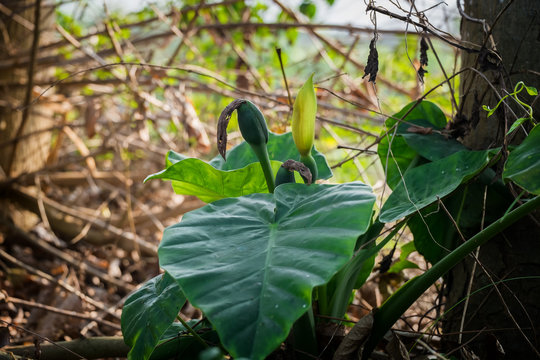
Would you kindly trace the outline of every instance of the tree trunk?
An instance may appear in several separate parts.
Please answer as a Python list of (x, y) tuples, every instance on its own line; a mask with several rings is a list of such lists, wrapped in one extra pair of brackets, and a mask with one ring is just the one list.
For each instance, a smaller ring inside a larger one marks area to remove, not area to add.
[[(449, 290), (445, 309), (450, 309), (468, 294), (469, 280), (473, 278), (471, 293), (483, 287), (489, 286), (470, 297), (466, 314), (464, 314), (464, 302), (447, 313), (444, 323), (445, 333), (452, 334), (463, 332), (461, 338), (457, 335), (446, 337), (448, 350), (465, 343), (482, 359), (530, 359), (539, 357), (540, 330), (538, 326), (540, 317), (540, 279), (517, 279), (526, 276), (540, 276), (540, 214), (537, 212), (514, 226), (479, 249), (479, 261), (490, 273), (492, 280), (487, 276), (481, 266), (477, 265), (473, 275), (473, 259), (469, 258), (454, 269), (447, 278)], [(524, 137), (524, 129), (519, 129), (516, 136), (505, 139), (505, 134), (515, 118), (509, 110), (502, 106), (488, 119), (482, 105), (495, 107), (499, 101), (488, 81), (503, 96), (512, 91), (516, 83), (520, 81), (540, 89), (540, 1), (518, 0), (512, 1), (486, 0), (465, 0), (464, 12), (471, 18), (485, 19), (488, 26), (492, 27), (492, 38), (487, 39), (482, 24), (466, 18), (462, 18), (461, 35), (463, 41), (475, 44), (487, 43), (480, 53), (464, 53), (462, 57), (462, 68), (475, 67), (486, 77), (469, 70), (462, 76), (460, 91), (462, 106), (459, 116), (470, 127), (462, 140), (469, 148), (478, 149), (505, 145), (506, 140), (515, 143)], [(524, 115), (523, 110), (513, 104), (511, 108), (519, 118)], [(534, 99), (523, 94), (519, 97), (530, 104)], [(501, 280), (509, 280), (497, 285), (501, 297), (494, 286), (488, 285)], [(540, 100), (535, 103), (535, 114), (540, 112)]]
[[(43, 79), (46, 75), (50, 75), (52, 68), (40, 69), (33, 65), (23, 67), (16, 65), (11, 69), (0, 72), (0, 180), (39, 170), (45, 165), (49, 152), (51, 140), (51, 131), (46, 129), (50, 128), (53, 123), (53, 113), (44, 100), (32, 105), (30, 105), (41, 89), (33, 86), (34, 82)], [(37, 49), (44, 39), (52, 37), (50, 31), (54, 22), (54, 8), (48, 0), (10, 0), (1, 2), (5, 8), (0, 14), (0, 20), (4, 26), (0, 40), (0, 61), (14, 58), (37, 57)], [(36, 216), (27, 211), (21, 209), (0, 196), (0, 216), (9, 218), (24, 230), (35, 226)], [(38, 12), (35, 5), (41, 3)], [(40, 16), (39, 21), (35, 21), (36, 15)], [(47, 96), (51, 95), (54, 91), (48, 91)], [(35, 32), (35, 24), (39, 24)]]
[[(40, 132), (38, 131), (51, 127), (53, 113), (42, 103), (28, 107), (27, 103), (36, 97), (31, 81), (39, 80), (45, 74), (39, 68), (17, 67), (0, 73), (0, 166), (3, 172), (2, 176), (16, 176), (24, 172), (31, 172), (39, 169), (44, 165), (47, 158), (51, 139), (50, 131)], [(0, 13), (0, 19), (5, 26), (5, 30), (0, 38), (0, 60), (10, 59), (25, 50), (30, 54), (34, 43), (38, 45), (45, 35), (47, 36), (46, 30), (51, 28), (53, 21), (54, 8), (50, 6), (43, 6), (49, 1), (43, 1), (40, 10), (40, 21), (34, 21), (35, 15), (35, 0), (11, 0), (2, 2), (8, 11)], [(33, 29), (35, 23), (39, 24), (37, 34)], [(36, 131), (37, 135), (25, 136)], [(34, 36), (38, 37), (35, 43)]]

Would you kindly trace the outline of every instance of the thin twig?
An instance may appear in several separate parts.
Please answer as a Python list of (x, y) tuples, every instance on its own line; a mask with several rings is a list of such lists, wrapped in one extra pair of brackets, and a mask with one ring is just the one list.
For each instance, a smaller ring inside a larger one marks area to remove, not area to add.
[[(68, 206), (63, 205), (53, 200), (46, 197), (43, 197), (44, 204), (61, 212), (84, 221), (90, 221), (95, 226), (99, 228), (110, 232), (121, 239), (129, 242), (134, 246), (139, 246), (144, 253), (151, 255), (155, 255), (157, 252), (157, 247), (153, 244), (150, 243), (133, 233), (125, 231), (112, 225), (107, 222), (100, 219), (89, 219), (89, 215), (80, 212)], [(12, 191), (14, 196), (18, 196), (35, 201), (35, 195), (29, 191), (16, 186), (14, 186)]]
[(469, 48), (462, 45), (454, 42), (440, 35), (429, 27), (428, 26), (415, 21), (406, 16), (402, 16), (391, 12), (386, 9), (379, 7), (368, 5), (366, 11), (372, 10), (385, 15), (389, 16), (389, 17), (398, 19), (402, 21), (416, 26), (421, 28), (425, 31), (432, 34), (436, 37), (452, 46), (469, 53), (477, 53), (480, 51), (477, 49)]
[(106, 320), (96, 318), (88, 314), (83, 314), (73, 311), (66, 310), (30, 301), (9, 296), (6, 300), (6, 302), (31, 307), (66, 316), (86, 320), (91, 320), (107, 326), (117, 330), (121, 329), (120, 325)]
[[(247, 29), (267, 28), (273, 30), (285, 30), (293, 28), (318, 29), (336, 30), (351, 33), (373, 33), (373, 28), (338, 24), (318, 24), (293, 22), (279, 23), (235, 22), (230, 23), (216, 23), (202, 24), (193, 28), (192, 32), (194, 35), (206, 30), (220, 30)], [(138, 39), (136, 43), (144, 43), (153, 41), (160, 38), (175, 36), (170, 31), (158, 33), (144, 38)], [(123, 29), (147, 25), (159, 19), (158, 16), (150, 19), (130, 24), (121, 25), (120, 28)], [(27, 60), (17, 61), (11, 59), (0, 62), (0, 69), (8, 67), (25, 65)], [(38, 47), (39, 52), (57, 48), (66, 45), (66, 41), (63, 40)], [(79, 42), (96, 36), (105, 34), (107, 30), (100, 30), (76, 38)], [(402, 35), (404, 31), (398, 30), (384, 30), (378, 29), (378, 33), (392, 35)], [(232, 0), (219, 3), (205, 3), (205, 7), (215, 6), (235, 3), (244, 0)], [(38, 59), (39, 64), (46, 60), (52, 64), (61, 57), (56, 56), (52, 57), (47, 57)], [(18, 58), (25, 56), (27, 52), (20, 52), (13, 55)], [(424, 35), (420, 32), (408, 32), (411, 34), (419, 36)], [(198, 6), (190, 6), (188, 11), (193, 11)], [(185, 13), (187, 11), (183, 8), (178, 11)], [(174, 12), (170, 12), (167, 17), (174, 15)], [(179, 29), (185, 33), (187, 28)], [(435, 36), (431, 34), (426, 34), (429, 36)]]
[(346, 149), (359, 151), (359, 152), (371, 155), (377, 155), (377, 152), (372, 150), (363, 149), (351, 146), (345, 145), (338, 145), (337, 148), (340, 149)]
[(150, 6), (160, 20), (164, 23), (168, 25), (172, 33), (180, 39), (180, 41), (166, 63), (167, 66), (171, 66), (173, 64), (176, 57), (183, 45), (186, 44), (194, 54), (201, 55), (197, 48), (193, 45), (189, 39), (190, 34), (193, 27), (198, 16), (199, 10), (205, 5), (205, 1), (200, 1), (198, 5), (194, 10), (195, 13), (190, 21), (187, 26), (187, 30), (180, 30), (179, 27), (167, 23), (167, 16), (160, 11), (155, 5), (150, 5)]
[[(128, 292), (123, 298), (118, 301), (114, 305), (107, 307), (107, 311), (99, 310), (94, 318), (90, 321), (81, 329), (80, 334), (81, 336), (85, 336), (91, 329), (98, 325), (99, 320), (103, 320), (103, 318), (107, 316), (109, 312), (114, 312), (121, 308), (125, 303), (126, 299), (132, 294)], [(143, 285), (141, 283), (138, 288)]]
[[(454, 108), (457, 112), (458, 106), (455, 97), (454, 89), (448, 77), (445, 69), (438, 55), (438, 54), (433, 45), (433, 43), (429, 37), (426, 37), (428, 44), (435, 57), (443, 74), (444, 77), (447, 81), (448, 86), (450, 90), (450, 97)], [(429, 24), (422, 13), (419, 12), (414, 1), (411, 3), (414, 8), (422, 24)]]
[[(377, 137), (375, 141), (366, 147), (367, 150), (376, 145), (385, 137), (392, 132), (396, 131), (398, 125), (402, 123), (407, 116), (431, 93), (437, 89), (445, 84), (447, 81), (446, 79), (441, 82), (433, 87), (416, 100), (416, 101), (402, 117), (398, 119), (387, 115), (384, 115), (388, 117), (396, 120), (396, 123), (389, 129), (384, 133)], [(341, 161), (337, 164), (333, 166), (333, 168), (342, 166), (345, 163), (359, 156), (361, 154), (359, 152)], [(449, 80), (459, 75), (464, 72), (471, 70), (471, 68), (465, 68), (451, 75), (448, 79)], [(377, 113), (377, 111), (371, 110), (368, 111), (373, 111)], [(331, 93), (331, 91), (327, 90)]]
[[(335, 51), (345, 59), (347, 51), (345, 51), (331, 39), (318, 33), (315, 28), (307, 27), (311, 35)], [(394, 90), (406, 95), (411, 96), (410, 92), (402, 88), (391, 81), (385, 79), (379, 78), (380, 82)], [(295, 13), (286, 6), (279, 0), (273, 0), (277, 5), (298, 23), (303, 24)], [(321, 55), (334, 70), (338, 73), (338, 67), (333, 62), (329, 56), (327, 56), (326, 51), (319, 45), (319, 51)], [(365, 66), (354, 59), (349, 57), (349, 62), (362, 71), (364, 72)], [(356, 85), (351, 81), (347, 83), (351, 88), (355, 89)], [(365, 96), (364, 100), (373, 106), (371, 99)], [(313, 41), (316, 46), (318, 41)]]
[(97, 308), (108, 312), (108, 314), (120, 320), (120, 316), (113, 312), (109, 312), (104, 304), (93, 299), (67, 283), (63, 280), (58, 280), (54, 278), (50, 275), (27, 264), (17, 259), (4, 251), (0, 248), (0, 256), (17, 266), (50, 282), (51, 283), (56, 284), (68, 291), (74, 294), (89, 304), (94, 306)]
[[(344, 73), (344, 71), (346, 64), (350, 61), (352, 53), (355, 47), (359, 41), (361, 36), (357, 35), (356, 35), (346, 54), (341, 65), (340, 66), (337, 71), (339, 74)], [(334, 87), (337, 82), (340, 76), (336, 76), (333, 83), (332, 83), (331, 87)]]
[[(458, 337), (458, 343), (461, 344), (462, 340), (462, 332), (464, 328), (465, 322), (471, 292), (476, 270), (477, 262), (475, 261), (472, 268), (470, 277), (467, 289), (466, 298), (464, 305), (463, 312), (461, 320), (459, 329), (460, 333)], [(486, 212), (486, 208), (487, 196), (488, 187), (486, 185), (484, 188), (483, 204), (482, 211), (482, 215), (480, 227), (481, 232), (484, 228), (484, 224)], [(478, 247), (475, 252), (474, 258), (479, 258), (480, 247)]]
[(289, 106), (292, 107), (293, 105), (293, 103), (290, 91), (287, 80), (285, 71), (281, 54), (281, 48), (276, 48), (276, 53), (278, 57), (282, 74), (288, 97)]
[(35, 183), (38, 191), (36, 199), (37, 199), (38, 206), (41, 219), (46, 229), (51, 233), (53, 233), (46, 213), (44, 205), (43, 205), (41, 184), (39, 175), (36, 174), (35, 179)]
[(15, 327), (17, 329), (21, 331), (29, 333), (38, 338), (46, 341), (52, 345), (62, 349), (63, 350), (67, 351), (72, 354), (78, 358), (82, 359), (86, 359), (84, 357), (73, 351), (55, 342), (47, 337), (41, 335), (25, 328), (6, 321), (2, 319), (0, 319), (0, 321), (9, 326)]
[(107, 199), (100, 204), (95, 210), (90, 219), (90, 221), (87, 221), (85, 225), (79, 233), (78, 235), (77, 235), (68, 242), (72, 245), (77, 243), (85, 237), (88, 233), (92, 225), (92, 220), (98, 219), (104, 208), (118, 195), (119, 191), (116, 189), (110, 192), (110, 194)]
[(111, 67), (131, 65), (135, 66), (148, 67), (160, 70), (173, 70), (184, 71), (188, 73), (192, 73), (212, 79), (240, 93), (259, 97), (279, 103), (281, 102), (267, 95), (241, 89), (229, 83), (222, 77), (218, 74), (211, 71), (200, 66), (187, 64), (174, 66), (167, 66), (144, 63), (130, 62), (119, 62), (117, 63), (109, 63), (77, 71), (61, 79), (56, 80), (40, 93), (28, 106), (32, 106), (34, 104), (51, 89), (64, 81), (79, 75), (97, 70), (111, 68)]
[(20, 25), (27, 29), (29, 31), (35, 31), (35, 27), (33, 23), (29, 21), (20, 15), (14, 12), (2, 3), (0, 3), (0, 12), (11, 18)]
[[(489, 271), (478, 258), (477, 255), (471, 255), (475, 261), (480, 266), (491, 283), (499, 298), (507, 314), (529, 346), (540, 359), (540, 352), (536, 348), (529, 338), (525, 333), (513, 315), (502, 294), (500, 290), (497, 285), (500, 281), (495, 282)], [(438, 198), (439, 203), (448, 216), (450, 220), (453, 224), (461, 238), (463, 242), (467, 241), (461, 232), (458, 225), (450, 213), (446, 208), (440, 199)]]
[(83, 260), (75, 258), (68, 253), (58, 249), (36, 236), (29, 232), (25, 232), (16, 226), (7, 222), (2, 221), (8, 228), (11, 231), (19, 237), (29, 243), (64, 261), (65, 263), (70, 264), (84, 273), (87, 273), (97, 277), (103, 281), (109, 283), (127, 291), (132, 291), (135, 287), (130, 284), (113, 277), (90, 264), (88, 264)]
[(448, 358), (442, 355), (437, 352), (430, 346), (425, 342), (420, 339), (417, 339), (416, 342), (424, 347), (426, 350), (437, 358), (443, 360), (448, 360)]

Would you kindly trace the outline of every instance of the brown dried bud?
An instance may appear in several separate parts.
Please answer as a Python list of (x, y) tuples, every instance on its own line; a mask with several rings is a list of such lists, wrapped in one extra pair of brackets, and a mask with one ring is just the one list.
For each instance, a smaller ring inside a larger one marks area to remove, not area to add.
[(222, 157), (226, 160), (227, 134), (227, 127), (231, 116), (234, 111), (242, 104), (247, 100), (237, 99), (227, 105), (220, 115), (218, 120), (217, 129), (217, 144), (218, 150)]
[(286, 161), (280, 166), (290, 171), (297, 171), (308, 185), (312, 183), (312, 174), (310, 170), (306, 165), (301, 162), (290, 159)]
[(370, 49), (368, 57), (367, 64), (365, 68), (365, 73), (362, 78), (366, 77), (369, 73), (369, 80), (367, 81), (375, 83), (378, 70), (378, 52), (376, 48), (376, 37), (375, 37), (371, 40), (369, 48)]
[(429, 47), (424, 37), (421, 38), (420, 47), (420, 62), (421, 66), (426, 66), (428, 65), (428, 61), (427, 50), (429, 50)]

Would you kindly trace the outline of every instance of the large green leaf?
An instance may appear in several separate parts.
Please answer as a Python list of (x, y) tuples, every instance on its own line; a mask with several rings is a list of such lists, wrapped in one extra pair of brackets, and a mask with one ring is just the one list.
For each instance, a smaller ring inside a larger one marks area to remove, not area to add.
[[(178, 322), (174, 322), (166, 331), (162, 336), (158, 344), (152, 353), (150, 360), (177, 359), (198, 359), (201, 352), (207, 348), (191, 335), (183, 325)], [(219, 339), (217, 333), (212, 329), (210, 324), (206, 321), (202, 321), (195, 319), (187, 322), (192, 328), (197, 325), (196, 330), (199, 336), (209, 344), (219, 344)]]
[[(224, 198), (241, 196), (253, 193), (264, 193), (268, 191), (264, 175), (260, 163), (252, 163), (240, 169), (232, 170), (223, 170), (217, 169), (208, 163), (199, 159), (193, 158), (186, 158), (174, 163), (167, 168), (155, 174), (151, 175), (145, 180), (154, 179), (171, 180), (174, 191), (179, 194), (196, 196), (203, 201), (208, 203)], [(276, 161), (272, 161), (272, 167), (275, 174), (279, 168), (281, 163)], [(179, 156), (176, 153), (172, 156)]]
[(503, 174), (503, 178), (511, 180), (527, 191), (533, 194), (540, 194), (540, 125), (536, 125), (531, 131), (525, 140), (511, 152), (505, 165)]
[[(242, 142), (227, 153), (227, 162), (220, 155), (208, 162), (194, 158), (188, 157), (170, 150), (166, 157), (166, 169), (147, 177), (145, 181), (153, 179), (171, 180), (174, 191), (179, 194), (196, 196), (206, 203), (229, 197), (236, 197), (256, 193), (267, 193), (268, 191), (264, 175), (261, 167), (255, 154), (246, 142)], [(281, 163), (290, 159), (296, 160), (300, 158), (293, 141), (291, 133), (279, 135), (270, 133), (267, 147), (275, 175)], [(327, 179), (333, 175), (324, 156), (313, 148), (312, 154), (317, 164), (320, 179)]]
[(224, 345), (234, 357), (246, 357), (252, 359), (263, 359), (285, 339), (292, 325), (310, 306), (313, 288), (326, 283), (351, 257), (358, 237), (368, 229), (375, 197), (368, 186), (355, 182), (341, 185), (324, 185), (284, 184), (277, 187), (274, 194), (257, 194), (220, 200), (185, 215), (181, 222), (166, 229), (159, 249), (160, 265), (178, 281), (190, 301), (202, 310), (215, 327)]
[[(444, 113), (434, 104), (428, 101), (424, 101), (417, 105), (416, 102), (408, 103), (401, 111), (384, 121), (387, 129), (391, 129), (398, 119), (404, 118), (398, 127), (382, 138), (378, 146), (377, 152), (384, 168), (387, 170), (387, 183), (392, 189), (400, 182), (401, 178), (400, 172), (404, 174), (413, 161), (418, 155), (417, 151), (411, 147), (401, 135), (408, 133), (409, 127), (414, 125), (431, 128), (438, 130), (443, 129), (446, 124), (446, 119)], [(403, 116), (414, 106), (413, 110), (405, 117)], [(390, 153), (390, 143), (391, 145), (392, 153)]]
[[(415, 214), (408, 220), (407, 224), (414, 237), (414, 244), (420, 254), (428, 261), (433, 264), (437, 262), (450, 252), (451, 249), (455, 248), (456, 234), (456, 230), (448, 215), (444, 211), (437, 203), (422, 209), (421, 214)], [(445, 201), (445, 206), (449, 206)], [(461, 191), (459, 195), (463, 195)]]
[(177, 282), (169, 274), (165, 273), (155, 277), (148, 281), (140, 288), (131, 294), (126, 301), (123, 308), (121, 319), (122, 332), (126, 343), (131, 349), (128, 355), (128, 359), (148, 359), (164, 333), (172, 324), (186, 300), (184, 295)]
[(482, 222), (487, 226), (501, 217), (513, 201), (513, 197), (492, 169), (486, 168), (476, 179), (461, 185), (451, 194), (442, 200), (444, 204), (445, 210), (436, 203), (421, 210), (422, 218), (418, 213), (413, 215), (408, 221), (408, 225), (414, 236), (415, 247), (428, 261), (434, 264), (444, 257), (460, 243), (459, 237), (454, 224), (454, 220), (464, 237), (468, 238), (480, 231)]
[(444, 137), (443, 135), (435, 133), (425, 135), (412, 133), (401, 133), (401, 135), (409, 147), (416, 151), (421, 156), (431, 161), (438, 160), (451, 155), (459, 151), (468, 150), (465, 146), (456, 140)]
[[(227, 162), (220, 155), (210, 161), (210, 164), (216, 168), (223, 170), (231, 170), (241, 168), (247, 165), (258, 161), (256, 156), (246, 142), (243, 142), (227, 152)], [(270, 132), (267, 147), (270, 159), (282, 162), (291, 159), (298, 161), (300, 160), (300, 155), (297, 150), (293, 140), (292, 133), (276, 134)], [(316, 162), (318, 170), (318, 179), (327, 179), (332, 176), (332, 172), (323, 154), (317, 151), (314, 146), (311, 153)]]
[(381, 209), (380, 221), (385, 222), (391, 222), (412, 214), (454, 191), (460, 184), (480, 172), (488, 164), (490, 151), (460, 151), (448, 157), (411, 169), (405, 175), (403, 181), (398, 184)]

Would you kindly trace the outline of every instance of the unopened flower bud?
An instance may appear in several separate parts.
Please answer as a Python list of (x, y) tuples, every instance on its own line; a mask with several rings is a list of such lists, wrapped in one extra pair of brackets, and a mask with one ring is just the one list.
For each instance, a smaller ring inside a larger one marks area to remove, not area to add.
[(314, 137), (315, 120), (317, 109), (317, 102), (315, 92), (313, 85), (313, 73), (299, 91), (293, 106), (292, 123), (292, 133), (295, 144), (301, 156), (308, 156), (310, 153), (313, 145)]

